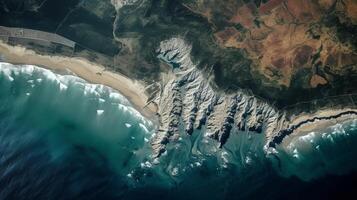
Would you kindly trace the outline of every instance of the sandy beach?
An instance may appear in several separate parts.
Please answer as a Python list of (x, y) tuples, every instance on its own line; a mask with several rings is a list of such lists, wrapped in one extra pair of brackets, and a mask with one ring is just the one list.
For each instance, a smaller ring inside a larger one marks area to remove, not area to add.
[[(292, 124), (297, 124), (301, 122), (301, 121), (305, 121), (314, 117), (325, 117), (337, 115), (344, 112), (351, 111), (356, 111), (357, 113), (357, 110), (352, 108), (345, 108), (339, 109), (331, 108), (329, 109), (323, 109), (318, 111), (314, 113), (305, 114), (301, 114), (297, 115), (294, 119), (289, 122)], [(307, 123), (297, 129), (304, 130), (317, 129), (320, 127), (332, 126), (334, 124), (353, 119), (356, 117), (354, 115), (345, 115), (336, 119), (330, 120), (320, 120), (313, 123)]]
[[(335, 119), (329, 120), (318, 120), (314, 122), (310, 122), (303, 125), (294, 130), (293, 134), (286, 136), (282, 142), (283, 145), (289, 145), (292, 139), (298, 137), (305, 135), (306, 135), (312, 132), (319, 133), (323, 133), (325, 132), (327, 127), (331, 127), (337, 124), (341, 124), (347, 122), (352, 121), (356, 119), (356, 115), (350, 114), (346, 114)], [(309, 119), (313, 118), (313, 116), (326, 117), (337, 115), (344, 112), (351, 111), (357, 111), (354, 109), (349, 109), (345, 108), (347, 109), (330, 109), (319, 111), (313, 114), (308, 114), (302, 115), (291, 121), (292, 124), (297, 124), (302, 121), (305, 121)]]
[(91, 83), (106, 85), (118, 91), (128, 99), (138, 111), (139, 111), (145, 116), (152, 119), (155, 115), (157, 111), (156, 105), (152, 104), (145, 106), (148, 98), (147, 94), (145, 92), (145, 85), (120, 74), (108, 71), (104, 71), (104, 66), (89, 61), (83, 58), (73, 57), (74, 58), (68, 57), (41, 55), (37, 54), (33, 51), (19, 46), (11, 46), (0, 41), (0, 54), (2, 61), (14, 64), (30, 64), (46, 68), (55, 71), (69, 71)]
[(322, 120), (312, 123), (308, 123), (303, 125), (294, 131), (299, 134), (302, 133), (302, 134), (317, 131), (323, 131), (327, 128), (325, 127), (330, 127), (340, 123), (344, 123), (349, 121), (353, 121), (355, 118), (356, 120), (355, 115), (347, 115), (331, 120)]

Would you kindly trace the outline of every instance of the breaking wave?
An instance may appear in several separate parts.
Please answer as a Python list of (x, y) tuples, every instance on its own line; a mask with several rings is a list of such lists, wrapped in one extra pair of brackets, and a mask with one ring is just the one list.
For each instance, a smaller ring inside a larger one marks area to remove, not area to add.
[[(109, 87), (89, 83), (75, 76), (56, 74), (49, 70), (30, 65), (17, 66), (0, 62), (0, 199), (76, 199), (80, 198), (91, 199), (135, 199), (144, 196), (148, 199), (162, 197), (172, 199), (193, 199), (202, 198), (213, 199), (224, 198), (228, 199), (245, 198), (256, 195), (256, 191), (267, 189), (266, 184), (277, 177), (276, 172), (286, 177), (297, 176), (304, 180), (309, 180), (327, 174), (344, 174), (356, 167), (354, 163), (357, 153), (353, 145), (357, 145), (356, 120), (346, 123), (333, 125), (325, 130), (291, 136), (276, 148), (276, 152), (267, 155), (263, 148), (266, 142), (265, 135), (233, 129), (231, 136), (223, 148), (219, 148), (216, 141), (205, 136), (207, 130), (195, 130), (190, 137), (183, 132), (177, 140), (168, 144), (166, 152), (159, 158), (153, 158), (150, 143), (155, 134), (156, 124), (145, 118), (133, 108), (126, 98)], [(289, 179), (284, 179), (275, 185), (269, 186), (269, 190), (278, 192)], [(271, 195), (272, 200), (277, 196)], [(272, 161), (274, 169), (271, 168)]]
[(274, 161), (276, 167), (281, 174), (285, 176), (290, 176), (294, 175), (299, 177), (304, 180), (309, 180), (323, 176), (327, 174), (345, 174), (353, 170), (357, 169), (356, 156), (357, 158), (357, 149), (355, 148), (357, 144), (357, 119), (354, 119), (326, 127), (323, 129), (310, 132), (305, 132), (289, 136), (276, 148), (276, 152), (270, 155)]
[[(65, 140), (67, 144), (89, 147), (94, 149), (107, 157), (113, 167), (120, 171), (127, 171), (134, 165), (149, 155), (145, 149), (149, 146), (147, 141), (150, 137), (154, 127), (153, 123), (143, 117), (139, 112), (135, 110), (123, 96), (110, 88), (102, 85), (90, 84), (79, 78), (71, 75), (61, 75), (55, 74), (49, 70), (30, 65), (16, 66), (5, 63), (1, 63), (0, 82), (1, 86), (0, 95), (0, 113), (14, 123), (21, 123), (21, 126), (33, 130), (40, 132), (47, 132), (44, 136), (48, 138), (49, 143), (56, 143), (60, 140)], [(50, 149), (54, 157), (56, 157), (56, 146)]]

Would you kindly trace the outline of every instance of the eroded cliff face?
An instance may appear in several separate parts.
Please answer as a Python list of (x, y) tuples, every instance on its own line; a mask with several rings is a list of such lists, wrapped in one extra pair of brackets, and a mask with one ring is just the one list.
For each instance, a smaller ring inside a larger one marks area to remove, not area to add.
[(200, 0), (75, 0), (66, 2), (31, 0), (4, 0), (0, 4), (0, 24), (4, 26), (29, 28), (58, 34), (76, 42), (77, 46), (74, 50), (60, 49), (51, 46), (46, 48), (24, 41), (14, 41), (43, 53), (51, 52), (79, 57), (83, 57), (106, 66), (110, 70), (119, 72), (131, 78), (151, 84), (160, 80), (160, 73), (163, 73), (155, 52), (162, 41), (179, 35), (192, 46), (192, 57), (196, 66), (203, 71), (212, 71), (213, 82), (221, 89), (235, 92), (236, 88), (252, 90), (254, 94), (281, 108), (303, 101), (356, 93), (357, 56), (356, 58), (356, 1), (349, 0)]
[(206, 136), (216, 139), (221, 147), (226, 142), (233, 127), (236, 126), (241, 130), (245, 129), (261, 131), (269, 127), (272, 122), (268, 122), (264, 127), (263, 122), (270, 117), (276, 118), (276, 111), (262, 102), (241, 92), (231, 95), (215, 92), (209, 84), (208, 80), (204, 78), (201, 72), (197, 69), (190, 59), (191, 47), (182, 38), (174, 38), (161, 42), (158, 52), (159, 56), (163, 61), (179, 67), (174, 70), (175, 77), (164, 86), (158, 101), (160, 117), (160, 127), (156, 137), (152, 143), (155, 152), (155, 156), (158, 156), (165, 151), (165, 145), (169, 142), (173, 142), (179, 139), (181, 134), (192, 134), (194, 129), (206, 129)]
[(170, 79), (163, 83), (161, 92), (159, 92), (155, 101), (158, 105), (159, 109), (160, 126), (152, 142), (152, 146), (154, 151), (154, 157), (158, 157), (165, 152), (165, 148), (168, 143), (176, 143), (185, 134), (190, 135), (194, 134), (194, 130), (201, 129), (205, 130), (205, 137), (213, 139), (217, 141), (217, 146), (221, 148), (230, 138), (230, 134), (239, 134), (239, 131), (252, 132), (256, 134), (265, 134), (266, 142), (265, 148), (267, 153), (274, 152), (274, 148), (282, 142), (284, 138), (290, 135), (299, 133), (298, 129), (306, 125), (310, 125), (318, 126), (321, 121), (327, 121), (347, 116), (347, 119), (351, 119), (356, 118), (357, 110), (352, 108), (336, 109), (323, 109), (318, 112), (309, 114), (301, 112), (290, 116), (283, 110), (278, 110), (268, 103), (253, 96), (244, 91), (239, 91), (232, 94), (217, 91), (213, 89), (205, 75), (201, 71), (197, 69), (190, 56), (192, 47), (182, 38), (173, 38), (161, 42), (157, 52), (159, 58), (165, 63), (171, 66), (173, 70), (173, 75)]
[(140, 1), (141, 0), (111, 0), (112, 5), (117, 9), (115, 10), (118, 10), (124, 6), (127, 5), (133, 5)]
[[(262, 1), (204, 0), (200, 1), (182, 0), (173, 1), (169, 0), (154, 1), (142, 0), (92, 0), (74, 2), (62, 8), (61, 16), (52, 16), (56, 23), (49, 22), (45, 31), (57, 30), (64, 35), (95, 50), (94, 54), (85, 54), (100, 64), (103, 57), (96, 51), (104, 53), (109, 61), (108, 69), (120, 72), (132, 78), (151, 84), (149, 93), (154, 95), (149, 99), (158, 105), (160, 126), (152, 142), (155, 158), (165, 152), (167, 144), (179, 141), (182, 136), (194, 135), (196, 130), (203, 130), (205, 137), (217, 142), (216, 146), (221, 148), (236, 134), (247, 132), (264, 135), (266, 139), (266, 152), (274, 152), (267, 149), (277, 147), (286, 137), (299, 134), (303, 128), (312, 124), (316, 126), (323, 121), (332, 121), (338, 118), (356, 118), (355, 105), (356, 50), (354, 32), (356, 28), (356, 2), (349, 0), (333, 1), (278, 0)], [(23, 15), (15, 16), (13, 23), (12, 11), (17, 7), (29, 12), (35, 16), (42, 17), (42, 13), (51, 13), (46, 6), (38, 1), (5, 1), (2, 14), (10, 25), (21, 25)], [(312, 101), (299, 108), (287, 111), (284, 107), (303, 101)], [(329, 99), (335, 95), (344, 95), (333, 103), (319, 102), (313, 99)], [(76, 56), (83, 56), (87, 50), (78, 49)], [(102, 29), (98, 31), (94, 22), (100, 22)], [(228, 93), (221, 89), (235, 87)], [(162, 67), (163, 63), (171, 67)], [(256, 98), (255, 94), (264, 98)], [(89, 37), (79, 37), (85, 34)]]

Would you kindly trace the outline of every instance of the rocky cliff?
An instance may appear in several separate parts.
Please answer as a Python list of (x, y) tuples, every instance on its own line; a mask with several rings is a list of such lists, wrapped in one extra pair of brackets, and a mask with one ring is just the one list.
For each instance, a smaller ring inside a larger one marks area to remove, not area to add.
[(293, 116), (288, 116), (284, 110), (278, 110), (268, 103), (253, 96), (244, 91), (238, 91), (232, 94), (216, 91), (210, 84), (201, 71), (197, 69), (190, 56), (192, 47), (181, 38), (173, 38), (161, 42), (157, 52), (159, 58), (173, 68), (173, 77), (164, 84), (155, 101), (159, 106), (160, 126), (152, 142), (152, 146), (154, 150), (154, 156), (158, 157), (165, 152), (165, 147), (168, 143), (178, 141), (183, 134), (193, 135), (195, 129), (205, 129), (205, 136), (217, 140), (217, 144), (220, 148), (226, 143), (229, 138), (230, 134), (236, 134), (240, 131), (249, 131), (258, 134), (265, 134), (267, 141), (266, 148), (273, 148), (282, 141), (285, 137), (294, 133), (294, 131), (305, 124), (319, 123), (319, 121), (335, 119), (348, 114), (350, 118), (356, 118), (356, 109), (341, 109), (334, 110), (328, 109), (328, 111), (307, 115), (305, 112), (297, 113)]

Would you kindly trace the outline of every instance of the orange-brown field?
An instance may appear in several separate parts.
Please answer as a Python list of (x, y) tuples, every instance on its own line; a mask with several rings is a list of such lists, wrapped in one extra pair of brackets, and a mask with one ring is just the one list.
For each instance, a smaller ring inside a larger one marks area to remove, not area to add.
[[(185, 6), (207, 18), (212, 25), (216, 41), (222, 48), (233, 48), (242, 49), (246, 52), (246, 56), (253, 60), (252, 73), (258, 72), (266, 77), (272, 83), (277, 87), (282, 86), (289, 87), (295, 73), (300, 69), (304, 69), (311, 70), (311, 76), (304, 87), (311, 88), (321, 85), (328, 84), (331, 77), (327, 74), (317, 74), (317, 67), (322, 67), (327, 66), (334, 74), (343, 75), (352, 71), (356, 72), (357, 55), (352, 44), (345, 42), (341, 42), (336, 35), (336, 28), (326, 26), (322, 21), (331, 13), (336, 14), (341, 22), (351, 25), (357, 25), (357, 0), (351, 0), (271, 0), (264, 4), (257, 5), (253, 3), (246, 4), (241, 1), (228, 0), (223, 3), (219, 0), (202, 0)], [(222, 19), (224, 19), (225, 24), (224, 28), (217, 29), (218, 23), (222, 24)], [(222, 15), (216, 15), (219, 11)]]

